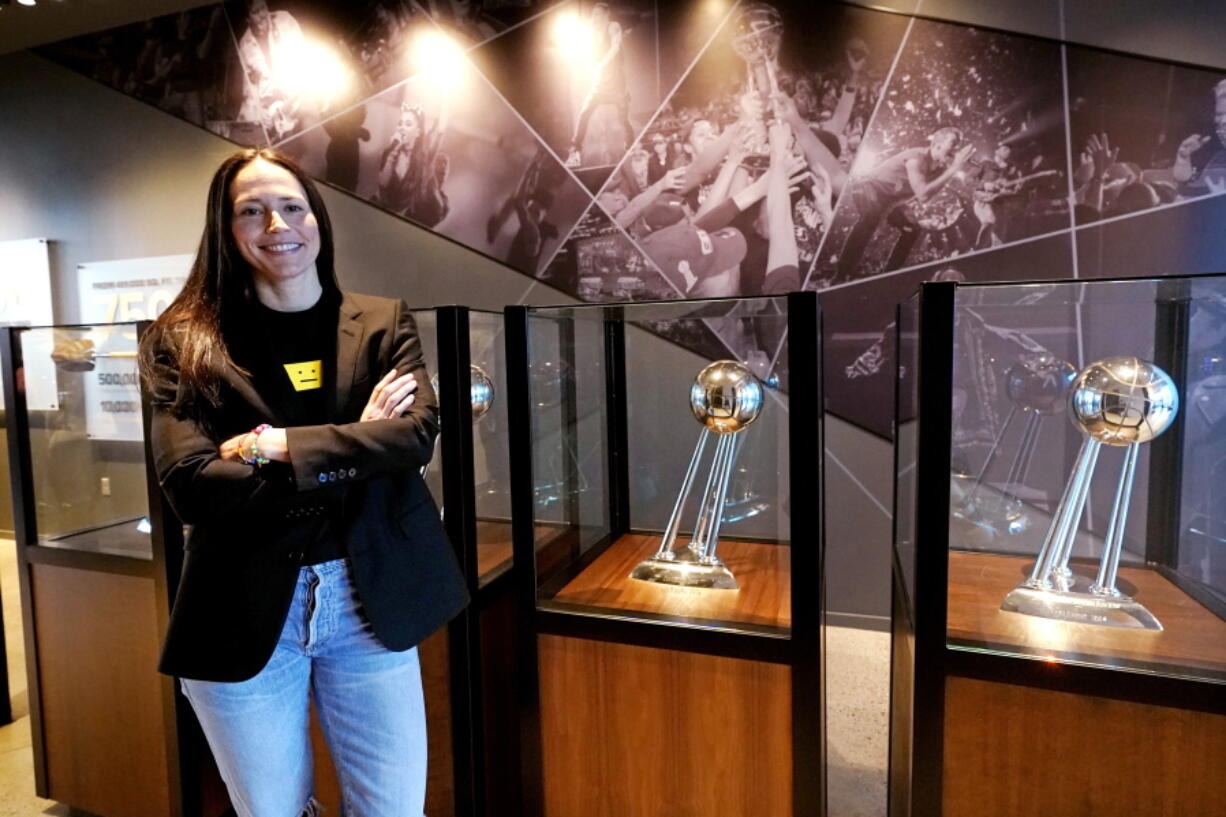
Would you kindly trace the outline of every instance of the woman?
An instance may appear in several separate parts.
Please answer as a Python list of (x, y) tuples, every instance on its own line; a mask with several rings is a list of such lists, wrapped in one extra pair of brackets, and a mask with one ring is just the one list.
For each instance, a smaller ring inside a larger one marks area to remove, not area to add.
[(403, 302), (340, 292), (334, 271), (331, 227), (315, 185), (291, 161), (271, 149), (249, 149), (225, 160), (211, 181), (203, 239), (184, 290), (142, 339), (141, 365), (154, 407), (151, 440), (158, 479), (182, 521), (193, 526), (159, 669), (177, 676), (207, 735), (237, 812), (244, 817), (314, 815), (307, 698), (314, 699), (351, 817), (420, 816), (423, 812), (426, 760), (424, 711), (416, 644), (463, 608), (466, 593), (435, 507), (417, 471), (431, 458), (438, 413), (413, 319)]
[(449, 213), (449, 201), (444, 188), (449, 171), (449, 157), (440, 151), (443, 135), (447, 126), (447, 110), (445, 102), (438, 123), (429, 128), (422, 106), (403, 103), (399, 122), (391, 140), (380, 156), (376, 202), (393, 212), (412, 219), (428, 227), (436, 226)]

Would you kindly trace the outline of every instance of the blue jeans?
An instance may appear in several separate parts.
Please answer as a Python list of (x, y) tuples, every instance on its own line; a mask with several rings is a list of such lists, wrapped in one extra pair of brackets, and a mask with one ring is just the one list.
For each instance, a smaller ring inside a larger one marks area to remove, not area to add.
[(245, 682), (229, 683), (182, 679), (181, 685), (202, 726), (239, 817), (293, 817), (318, 813), (313, 796), (313, 763), (308, 722), (308, 697), (313, 698), (342, 789), (342, 812), (349, 817), (422, 817), (424, 808), (427, 755), (425, 711), (417, 649), (392, 653), (377, 641), (363, 615), (344, 559), (301, 568), (289, 613), (273, 655), (260, 673)]

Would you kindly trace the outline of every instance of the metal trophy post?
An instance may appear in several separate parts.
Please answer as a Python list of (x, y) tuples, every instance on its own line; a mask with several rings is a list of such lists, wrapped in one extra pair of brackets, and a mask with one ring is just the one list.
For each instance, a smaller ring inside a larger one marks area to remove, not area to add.
[[(972, 523), (999, 533), (1017, 534), (1029, 528), (1029, 517), (1025, 514), (1021, 500), (1013, 493), (1014, 487), (1024, 482), (1036, 450), (1043, 417), (1059, 413), (1065, 404), (1066, 396), (1078, 372), (1071, 364), (1048, 353), (1025, 355), (1006, 372), (1005, 390), (1012, 406), (968, 492), (953, 508), (954, 514)], [(1007, 432), (1020, 411), (1026, 418), (1020, 441), (1004, 481), (1005, 488), (998, 496), (984, 497), (982, 491), (984, 480), (995, 461)]]
[[(740, 589), (732, 573), (717, 556), (720, 527), (741, 433), (759, 417), (763, 403), (762, 387), (748, 367), (736, 361), (722, 360), (710, 364), (699, 372), (691, 388), (690, 405), (694, 416), (703, 426), (657, 552), (636, 566), (629, 578), (663, 584), (705, 588), (735, 590)], [(713, 435), (717, 438), (713, 460), (708, 471), (694, 532), (688, 546), (679, 550), (674, 549), (685, 504), (693, 487), (708, 440)]]
[[(1140, 445), (1154, 439), (1170, 426), (1179, 408), (1178, 392), (1170, 376), (1154, 364), (1132, 357), (1111, 357), (1087, 366), (1075, 379), (1071, 397), (1072, 420), (1087, 435), (1030, 576), (1006, 596), (1000, 609), (1048, 618), (1118, 627), (1162, 630), (1162, 625), (1148, 609), (1117, 589), (1116, 582), (1128, 509)], [(1078, 578), (1068, 566), (1096, 463), (1102, 444), (1127, 447), (1096, 578), (1083, 589), (1078, 587)]]

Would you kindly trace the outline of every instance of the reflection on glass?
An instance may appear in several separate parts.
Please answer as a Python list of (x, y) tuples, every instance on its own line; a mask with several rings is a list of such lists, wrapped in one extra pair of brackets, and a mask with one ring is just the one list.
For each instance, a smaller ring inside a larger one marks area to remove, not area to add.
[[(16, 347), (25, 365), (18, 382), (28, 392), (35, 390), (57, 395), (51, 410), (26, 409), (33, 482), (27, 489), (33, 492), (39, 545), (144, 559), (152, 559), (146, 483), (136, 329), (131, 323), (82, 327), (22, 329), (16, 333)], [(49, 359), (54, 366), (37, 365)]]
[[(502, 337), (503, 323), (501, 314), (468, 309), (470, 373), (470, 396), (473, 422), (472, 451), (475, 494), (476, 538), (478, 586), (482, 587), (507, 572), (512, 562), (510, 524), (508, 428), (506, 402), (501, 393), (506, 378), (505, 355)], [(434, 309), (414, 311), (423, 347), (423, 356), (437, 395), (438, 357), (437, 313)], [(436, 442), (434, 459), (422, 469), (427, 484), (443, 512), (441, 452), (448, 440), (447, 430), (442, 428)]]
[[(528, 374), (533, 441), (538, 597), (542, 609), (754, 632), (789, 633), (791, 623), (788, 464), (787, 301), (781, 297), (720, 301), (644, 302), (614, 306), (592, 305), (528, 309)], [(774, 359), (748, 354), (748, 349), (776, 348)], [(618, 474), (625, 474), (626, 496), (615, 495)], [(625, 518), (612, 516), (616, 498)]]

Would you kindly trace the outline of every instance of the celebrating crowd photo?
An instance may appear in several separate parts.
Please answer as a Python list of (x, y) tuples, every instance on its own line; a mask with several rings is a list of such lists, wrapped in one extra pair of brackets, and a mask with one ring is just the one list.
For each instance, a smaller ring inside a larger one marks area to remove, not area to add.
[(1072, 49), (1069, 54), (1070, 130), (1074, 152), (1074, 188), (1076, 221), (1080, 225), (1129, 215), (1161, 206), (1226, 192), (1226, 77), (1220, 73), (1105, 55), (1085, 49)]
[(808, 285), (819, 290), (890, 271), (946, 259), (1068, 227), (1064, 116), (1057, 46), (976, 29), (917, 20), (850, 173), (849, 194), (839, 211)]

